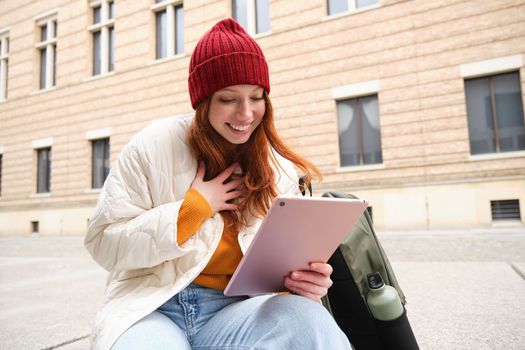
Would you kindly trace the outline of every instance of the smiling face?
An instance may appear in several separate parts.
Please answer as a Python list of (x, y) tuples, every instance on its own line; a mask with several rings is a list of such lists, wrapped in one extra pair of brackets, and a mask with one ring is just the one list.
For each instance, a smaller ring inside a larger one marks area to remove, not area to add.
[(209, 121), (213, 128), (224, 138), (231, 143), (236, 145), (246, 143), (253, 132), (261, 122), (265, 112), (265, 101), (263, 95), (264, 89), (256, 85), (233, 85), (217, 91), (212, 95), (209, 112)]

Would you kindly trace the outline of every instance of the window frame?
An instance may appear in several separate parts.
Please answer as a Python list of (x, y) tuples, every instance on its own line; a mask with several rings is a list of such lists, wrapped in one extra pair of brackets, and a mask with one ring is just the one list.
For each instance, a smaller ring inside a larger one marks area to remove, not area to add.
[[(109, 173), (110, 165), (110, 137), (102, 137), (104, 138), (91, 139), (91, 190), (98, 190), (102, 188), (105, 181)], [(102, 160), (103, 164), (97, 169), (97, 164), (95, 150), (96, 146), (98, 142), (103, 142), (102, 151)], [(98, 178), (102, 179), (100, 183), (95, 183)]]
[[(49, 90), (56, 86), (56, 68), (57, 46), (58, 37), (57, 33), (58, 23), (58, 15), (57, 11), (51, 11), (35, 18), (35, 22), (38, 33), (36, 47), (39, 65), (38, 86), (38, 90)], [(45, 27), (46, 37), (42, 39), (42, 33)]]
[[(339, 164), (341, 168), (359, 167), (366, 166), (375, 166), (383, 164), (381, 137), (380, 128), (379, 129), (379, 150), (381, 154), (381, 161), (376, 163), (365, 163), (365, 157), (366, 153), (364, 137), (364, 122), (365, 118), (362, 112), (363, 109), (362, 100), (371, 97), (375, 98), (378, 106), (379, 107), (379, 100), (378, 94), (365, 94), (367, 95), (356, 96), (348, 98), (342, 99), (336, 101), (337, 106), (341, 103), (349, 101), (353, 101), (356, 107), (356, 112), (355, 116), (357, 124), (358, 152), (359, 150), (359, 163), (355, 164), (343, 164), (342, 160), (341, 145), (342, 140), (340, 136), (339, 121), (340, 116), (337, 111), (338, 131), (339, 159)], [(379, 121), (379, 108), (378, 109), (378, 113), (377, 117)]]
[[(84, 136), (86, 140), (86, 147), (89, 147), (90, 152), (89, 156), (91, 160), (91, 164), (89, 168), (85, 170), (86, 176), (85, 180), (86, 182), (86, 186), (85, 193), (91, 193), (98, 192), (102, 189), (93, 187), (94, 170), (93, 163), (94, 153), (94, 149), (93, 142), (103, 139), (108, 139), (111, 143), (112, 128), (108, 127), (107, 128), (103, 128), (86, 131)], [(111, 155), (109, 151), (108, 157), (109, 157), (108, 161), (111, 162)], [(110, 152), (111, 145), (108, 145)], [(111, 164), (109, 162), (108, 167), (110, 168)]]
[[(52, 149), (51, 145), (46, 147), (43, 147), (35, 149), (37, 156), (37, 164), (36, 193), (39, 194), (47, 194), (51, 193), (51, 173), (52, 153)], [(45, 160), (46, 162), (45, 164), (41, 164), (41, 156), (42, 152), (47, 152), (47, 156)], [(41, 178), (41, 167), (45, 165), (45, 169), (42, 170), (45, 174), (44, 179)], [(44, 188), (41, 192), (41, 183)]]
[[(523, 99), (523, 93), (520, 86), (522, 85), (520, 71), (517, 70), (501, 72), (466, 78), (463, 79), (465, 96), (466, 114), (468, 127), (469, 147), (469, 155), (472, 157), (482, 157), (492, 155), (492, 156), (496, 155), (509, 153), (513, 154), (525, 152), (525, 149), (507, 150), (501, 150), (502, 146), (500, 140), (500, 127), (501, 119), (498, 115), (498, 110), (496, 100), (497, 93), (494, 84), (494, 79), (503, 75), (516, 74), (519, 91), (521, 107), (521, 116), (524, 128), (525, 126), (525, 117)], [(490, 108), (492, 127), (492, 134), (494, 141), (494, 150), (489, 152), (483, 152), (473, 153), (472, 144), (471, 146), (472, 140), (470, 132), (470, 125), (471, 121), (474, 116), (469, 115), (469, 106), (467, 86), (468, 83), (478, 79), (487, 79), (488, 91), (490, 98)]]
[[(520, 71), (524, 65), (523, 59), (521, 54), (518, 55), (504, 56), (493, 58), (492, 59), (465, 63), (458, 66), (458, 72), (460, 77), (464, 80), (510, 72), (513, 71)], [(487, 160), (508, 158), (521, 157), (525, 156), (525, 151), (513, 151), (497, 153), (486, 153), (471, 155), (469, 146), (469, 151), (467, 160), (472, 161)], [(525, 101), (522, 100), (522, 104), (525, 106)], [(465, 106), (466, 104), (466, 93), (465, 95)]]
[(8, 97), (7, 93), (8, 85), (8, 68), (9, 58), (10, 32), (8, 28), (0, 30), (0, 103), (6, 101)]
[(383, 148), (381, 142), (381, 150), (382, 162), (373, 164), (347, 165), (342, 165), (341, 162), (340, 143), (339, 132), (339, 117), (337, 111), (337, 102), (355, 98), (364, 97), (373, 95), (377, 96), (378, 109), (379, 107), (380, 80), (372, 80), (370, 81), (366, 81), (335, 87), (331, 91), (331, 96), (334, 102), (336, 122), (337, 144), (337, 164), (336, 173), (368, 171), (373, 170), (384, 169), (385, 165), (383, 155)]
[[(87, 29), (91, 37), (92, 52), (91, 59), (91, 76), (95, 77), (107, 75), (115, 71), (114, 59), (115, 55), (114, 49), (115, 41), (115, 0), (88, 0), (89, 2), (88, 10), (90, 11), (90, 16), (88, 16), (89, 24)], [(96, 58), (95, 36), (100, 32), (100, 67), (98, 73), (96, 67), (97, 56)], [(95, 10), (100, 8), (100, 21), (95, 22)]]
[(257, 0), (246, 0), (246, 14), (247, 22), (246, 27), (242, 24), (236, 16), (236, 0), (232, 0), (231, 7), (232, 12), (231, 17), (235, 19), (245, 29), (247, 33), (253, 37), (258, 37), (267, 35), (271, 34), (271, 14), (270, 10), (271, 8), (271, 4), (268, 0), (268, 22), (269, 30), (265, 31), (258, 32), (257, 27), (259, 17), (257, 11)]
[(358, 7), (358, 0), (347, 0), (347, 10), (345, 11), (338, 12), (334, 13), (330, 13), (330, 7), (329, 0), (325, 1), (326, 7), (326, 13), (328, 18), (331, 18), (343, 16), (350, 14), (356, 13), (373, 9), (380, 7), (380, 0), (376, 0), (378, 1), (376, 3), (364, 6)]
[[(29, 197), (34, 198), (46, 197), (51, 196), (51, 187), (52, 165), (51, 163), (52, 159), (53, 137), (48, 137), (46, 138), (38, 139), (31, 141), (31, 147), (33, 150), (33, 166), (36, 171), (32, 171), (32, 184), (34, 191)], [(49, 158), (49, 162), (47, 178), (49, 192), (39, 192), (39, 151), (43, 149), (50, 149)]]
[[(185, 13), (184, 8), (184, 0), (167, 0), (155, 3), (149, 8), (153, 11), (155, 39), (155, 48), (154, 52), (155, 60), (159, 61), (181, 56), (185, 54), (185, 48), (184, 37), (185, 33), (184, 22)], [(165, 47), (166, 55), (160, 58), (158, 54), (159, 50), (158, 46), (159, 42), (158, 23), (158, 14), (163, 12), (165, 12), (166, 16), (166, 25), (164, 34), (166, 38), (166, 49)], [(177, 20), (178, 9), (181, 9), (182, 26), (180, 24), (178, 18)]]

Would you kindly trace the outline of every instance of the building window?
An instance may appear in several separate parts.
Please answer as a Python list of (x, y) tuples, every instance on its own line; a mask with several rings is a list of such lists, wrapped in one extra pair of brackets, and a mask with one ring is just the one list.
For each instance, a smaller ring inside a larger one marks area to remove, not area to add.
[(374, 164), (382, 163), (381, 138), (380, 134), (379, 115), (378, 100), (377, 95), (372, 95), (337, 101), (337, 109), (339, 140), (340, 158), (340, 166), (350, 166)]
[(346, 12), (353, 11), (357, 9), (365, 8), (378, 3), (378, 0), (328, 0), (328, 15), (333, 15)]
[(270, 31), (270, 5), (269, 0), (233, 0), (232, 5), (233, 7), (232, 11), (234, 19), (251, 35), (263, 33)]
[(106, 74), (114, 70), (114, 47), (115, 43), (114, 24), (114, 4), (113, 0), (92, 0), (90, 3), (92, 14), (93, 24), (87, 28), (92, 33), (93, 53), (93, 75), (97, 75)]
[(8, 64), (9, 42), (9, 32), (5, 31), (0, 31), (0, 102), (7, 99), (7, 88)]
[(108, 175), (110, 167), (109, 154), (109, 138), (103, 138), (105, 139), (92, 140), (92, 189), (100, 188), (103, 186), (104, 182)]
[(156, 58), (160, 59), (184, 53), (184, 13), (183, 4), (180, 0), (176, 1), (170, 0), (156, 0), (156, 4), (152, 8), (155, 13), (156, 21)]
[(51, 163), (51, 148), (50, 147), (44, 148), (37, 149), (37, 193), (46, 193), (50, 192)]
[(37, 25), (39, 28), (39, 34), (40, 42), (37, 43), (36, 47), (39, 54), (40, 67), (39, 90), (48, 89), (56, 85), (56, 59), (57, 37), (57, 25), (56, 14), (53, 15), (45, 17), (37, 20)]
[(39, 221), (32, 221), (30, 222), (31, 224), (31, 233), (36, 234), (40, 233), (39, 232)]
[(525, 150), (525, 129), (523, 107), (519, 73), (513, 72), (504, 74), (500, 74), (465, 80), (465, 88), (470, 146), (471, 154), (495, 153), (512, 151)]

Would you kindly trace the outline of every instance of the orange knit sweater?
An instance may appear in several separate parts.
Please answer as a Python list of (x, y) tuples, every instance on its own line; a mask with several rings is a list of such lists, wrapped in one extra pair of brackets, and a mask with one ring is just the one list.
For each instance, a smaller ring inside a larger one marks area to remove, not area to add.
[[(223, 234), (216, 250), (212, 256), (208, 264), (197, 278), (192, 282), (202, 286), (219, 290), (224, 290), (243, 255), (237, 239), (237, 232), (225, 221)], [(180, 209), (178, 218), (177, 227), (178, 232), (177, 241), (179, 245), (183, 244), (190, 236), (196, 233), (203, 221), (213, 215), (212, 209), (204, 197), (192, 187), (188, 192)]]

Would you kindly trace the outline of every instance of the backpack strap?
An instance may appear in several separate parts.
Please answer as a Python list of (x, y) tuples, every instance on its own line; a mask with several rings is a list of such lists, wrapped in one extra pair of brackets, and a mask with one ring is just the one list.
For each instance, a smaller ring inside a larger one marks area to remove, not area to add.
[(299, 188), (303, 196), (307, 195), (306, 194), (306, 190), (308, 189), (310, 197), (311, 195), (312, 197), (312, 187), (311, 180), (308, 184), (305, 189), (306, 177), (307, 176), (301, 176), (299, 179), (298, 184), (299, 182)]

